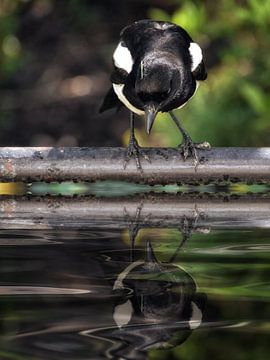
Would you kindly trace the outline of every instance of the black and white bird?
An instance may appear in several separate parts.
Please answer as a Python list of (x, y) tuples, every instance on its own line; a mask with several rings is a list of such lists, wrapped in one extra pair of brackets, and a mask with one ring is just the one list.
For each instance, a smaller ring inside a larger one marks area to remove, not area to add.
[(111, 356), (118, 359), (147, 359), (139, 353), (152, 349), (158, 349), (171, 348), (180, 345), (186, 341), (193, 331), (200, 327), (202, 320), (207, 298), (205, 294), (200, 292), (195, 280), (192, 277), (182, 266), (169, 263), (163, 263), (158, 261), (154, 253), (151, 243), (147, 240), (146, 249), (146, 256), (144, 260), (139, 260), (131, 262), (117, 277), (113, 285), (113, 289), (115, 296), (118, 292), (120, 296), (115, 298), (116, 299), (113, 315), (113, 319), (119, 330), (115, 328), (111, 327), (111, 336), (114, 340), (119, 339), (122, 346), (113, 346)]
[(134, 133), (134, 114), (145, 115), (146, 119), (146, 130), (149, 135), (157, 113), (168, 111), (183, 137), (183, 141), (180, 147), (184, 159), (191, 155), (198, 163), (197, 148), (207, 149), (211, 146), (206, 142), (197, 144), (193, 142), (174, 114), (172, 110), (182, 108), (195, 93), (200, 81), (206, 80), (207, 75), (200, 46), (192, 40), (188, 33), (181, 27), (169, 22), (146, 20), (140, 20), (124, 28), (120, 34), (120, 41), (113, 54), (114, 69), (111, 75), (112, 86), (105, 98), (100, 110), (101, 112), (113, 107), (119, 107), (124, 104), (131, 112), (130, 125), (130, 139), (124, 167), (132, 156), (135, 156), (137, 168), (141, 170), (140, 157), (140, 149)]

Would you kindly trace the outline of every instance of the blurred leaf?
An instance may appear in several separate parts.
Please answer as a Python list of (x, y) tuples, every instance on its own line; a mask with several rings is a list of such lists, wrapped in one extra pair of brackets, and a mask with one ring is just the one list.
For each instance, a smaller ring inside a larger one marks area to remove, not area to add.
[(166, 12), (161, 9), (157, 8), (151, 8), (149, 12), (149, 17), (154, 20), (163, 21), (171, 21), (170, 16)]
[(260, 88), (254, 84), (250, 83), (243, 83), (240, 89), (240, 91), (243, 96), (250, 106), (258, 113), (263, 113), (268, 111), (269, 105), (269, 96), (265, 95), (261, 88)]
[(193, 35), (199, 34), (200, 32), (203, 28), (207, 20), (205, 9), (205, 7), (201, 4), (196, 4), (195, 2), (189, 1), (190, 2), (185, 2), (183, 6), (178, 9), (173, 15), (172, 18), (172, 22), (176, 23), (176, 24), (181, 26)]
[(270, 26), (270, 1), (268, 0), (259, 0), (261, 1), (255, 0), (248, 0), (249, 8), (250, 6), (251, 16), (251, 20), (257, 24), (255, 25), (262, 26), (268, 23)]

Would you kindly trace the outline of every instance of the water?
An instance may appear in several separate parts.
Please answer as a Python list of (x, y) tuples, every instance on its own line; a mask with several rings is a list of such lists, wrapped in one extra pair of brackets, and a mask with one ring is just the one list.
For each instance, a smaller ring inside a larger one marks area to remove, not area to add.
[(0, 251), (0, 360), (121, 359), (195, 359), (250, 359), (265, 360), (269, 358), (270, 310), (269, 306), (270, 292), (270, 201), (268, 195), (258, 196), (253, 194), (230, 198), (226, 195), (145, 193), (131, 196), (110, 198), (106, 197), (67, 198), (49, 197), (3, 197), (0, 201), (1, 216)]

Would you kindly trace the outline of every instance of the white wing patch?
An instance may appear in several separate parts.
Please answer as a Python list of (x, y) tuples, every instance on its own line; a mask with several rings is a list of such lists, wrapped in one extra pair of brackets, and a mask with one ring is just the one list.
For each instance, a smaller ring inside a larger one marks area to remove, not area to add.
[(116, 67), (119, 68), (123, 69), (128, 73), (130, 73), (132, 69), (134, 61), (133, 60), (130, 52), (127, 47), (123, 46), (120, 42), (114, 52), (113, 56), (113, 60)]
[[(124, 303), (116, 306), (114, 310), (113, 317), (113, 318), (115, 322), (119, 328), (126, 325), (130, 322), (133, 312), (133, 308), (132, 304), (130, 300), (128, 300)], [(125, 288), (123, 282), (124, 280), (132, 270), (143, 263), (142, 261), (137, 261), (128, 265), (118, 276), (113, 286), (113, 290), (117, 290)], [(121, 86), (123, 87), (125, 85), (118, 85), (112, 84), (115, 86)]]
[(192, 316), (189, 322), (190, 329), (195, 329), (199, 327), (202, 321), (202, 313), (200, 309), (198, 307), (193, 301), (192, 304)]
[(127, 325), (130, 321), (133, 313), (133, 309), (132, 304), (129, 299), (128, 301), (123, 304), (116, 306), (115, 309), (113, 316), (113, 318), (117, 326), (120, 328), (123, 326)]
[(191, 71), (193, 72), (198, 66), (201, 62), (203, 58), (202, 53), (202, 51), (200, 47), (197, 43), (191, 42), (189, 48), (189, 52), (192, 60), (192, 64)]

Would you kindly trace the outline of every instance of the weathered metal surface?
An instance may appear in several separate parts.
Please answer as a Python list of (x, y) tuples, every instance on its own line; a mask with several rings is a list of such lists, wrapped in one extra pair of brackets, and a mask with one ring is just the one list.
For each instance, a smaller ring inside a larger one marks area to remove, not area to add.
[(183, 183), (191, 184), (235, 182), (262, 183), (270, 182), (270, 148), (214, 148), (210, 150), (202, 150), (198, 151), (201, 162), (195, 167), (192, 159), (184, 160), (177, 149), (165, 149), (145, 148), (144, 152), (152, 162), (148, 162), (144, 159), (141, 160), (143, 169), (142, 173), (136, 169), (135, 160), (131, 159), (124, 170), (123, 165), (126, 152), (125, 148), (0, 148), (0, 181), (58, 181), (73, 180), (78, 181), (115, 180), (130, 181), (140, 183), (154, 184)]
[(82, 229), (93, 228), (126, 228), (131, 224), (137, 222), (140, 227), (157, 227), (164, 228), (168, 227), (179, 228), (183, 218), (195, 218), (198, 226), (214, 228), (244, 228), (263, 227), (270, 228), (270, 196), (259, 197), (255, 196), (247, 196), (230, 198), (221, 196), (217, 197), (202, 195), (197, 196), (158, 194), (149, 194), (139, 196), (109, 199), (110, 198), (90, 198), (38, 197), (29, 198), (24, 197), (8, 198), (4, 197), (0, 198), (0, 228), (5, 229), (27, 229), (74, 228)]

